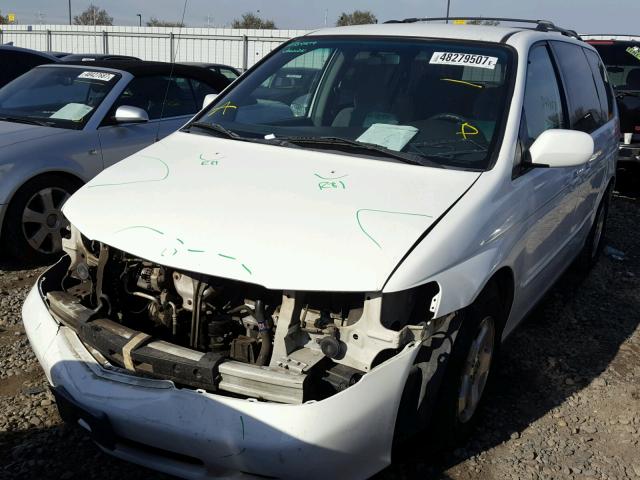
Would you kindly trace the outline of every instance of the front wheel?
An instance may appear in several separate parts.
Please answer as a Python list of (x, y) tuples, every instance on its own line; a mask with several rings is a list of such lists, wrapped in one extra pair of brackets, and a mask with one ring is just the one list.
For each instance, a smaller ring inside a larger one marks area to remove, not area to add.
[(493, 360), (495, 337), (495, 319), (487, 315), (481, 322), (470, 345), (460, 378), (460, 385), (458, 391), (457, 421), (462, 424), (470, 422), (475, 414), (482, 398), (486, 386)]
[(497, 289), (491, 286), (470, 306), (457, 313), (461, 318), (460, 327), (448, 361), (429, 430), (430, 443), (435, 446), (450, 447), (465, 441), (473, 428), (484, 400), (487, 388), (493, 376), (499, 348), (501, 327), (502, 309)]
[(50, 262), (56, 259), (62, 250), (62, 237), (68, 223), (62, 212), (62, 206), (79, 185), (66, 177), (54, 174), (35, 178), (23, 185), (13, 198), (6, 215), (4, 225), (3, 242), (6, 249), (14, 260), (41, 263)]

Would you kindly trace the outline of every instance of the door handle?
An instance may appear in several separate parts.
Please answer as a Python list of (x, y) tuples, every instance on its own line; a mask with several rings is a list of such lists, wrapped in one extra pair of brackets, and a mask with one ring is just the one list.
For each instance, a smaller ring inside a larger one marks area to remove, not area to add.
[(98, 153), (97, 149), (90, 149), (88, 152), (89, 155), (97, 155)]

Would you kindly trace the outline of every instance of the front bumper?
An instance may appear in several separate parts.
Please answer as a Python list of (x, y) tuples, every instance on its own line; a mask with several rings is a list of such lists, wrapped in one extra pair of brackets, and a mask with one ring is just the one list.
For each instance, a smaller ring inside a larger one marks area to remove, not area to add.
[(101, 367), (71, 329), (57, 323), (50, 314), (36, 284), (23, 305), (24, 326), (34, 351), (51, 385), (71, 402), (75, 412), (68, 416), (90, 431), (93, 420), (86, 416), (98, 417), (101, 433), (94, 432), (94, 438), (108, 454), (164, 472), (189, 479), (227, 478), (252, 478), (254, 474), (278, 478), (367, 478), (389, 464), (396, 416), (405, 382), (419, 349), (419, 344), (409, 344), (403, 351), (375, 368), (353, 386), (322, 401), (292, 405), (233, 398), (197, 390), (176, 388), (172, 381), (143, 378)]

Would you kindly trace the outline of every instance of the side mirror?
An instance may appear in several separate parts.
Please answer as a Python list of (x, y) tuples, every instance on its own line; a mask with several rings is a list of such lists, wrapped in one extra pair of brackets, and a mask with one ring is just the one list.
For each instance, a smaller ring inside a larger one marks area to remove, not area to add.
[(592, 137), (586, 133), (572, 130), (558, 129), (544, 131), (529, 148), (529, 151), (532, 165), (551, 167), (572, 167), (581, 165), (590, 160), (594, 153), (594, 143)]
[(218, 94), (207, 94), (204, 98), (202, 107), (203, 109), (207, 107), (209, 105), (217, 98)]
[(141, 108), (125, 105), (121, 105), (123, 106), (118, 107), (115, 113), (115, 121), (118, 123), (144, 123), (149, 121), (149, 117), (147, 112)]

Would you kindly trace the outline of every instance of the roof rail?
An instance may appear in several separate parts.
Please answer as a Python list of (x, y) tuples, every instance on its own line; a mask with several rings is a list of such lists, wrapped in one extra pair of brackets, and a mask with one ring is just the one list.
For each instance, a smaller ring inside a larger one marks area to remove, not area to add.
[(449, 21), (459, 20), (468, 21), (492, 21), (516, 23), (536, 24), (535, 30), (547, 32), (557, 32), (567, 36), (582, 40), (576, 31), (563, 28), (557, 26), (551, 21), (539, 19), (523, 19), (513, 18), (491, 17), (425, 17), (423, 18), (409, 18), (402, 20), (390, 20), (383, 23), (414, 23), (418, 22)]

